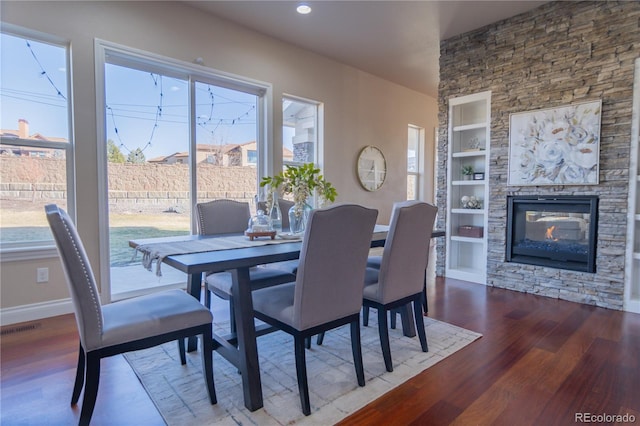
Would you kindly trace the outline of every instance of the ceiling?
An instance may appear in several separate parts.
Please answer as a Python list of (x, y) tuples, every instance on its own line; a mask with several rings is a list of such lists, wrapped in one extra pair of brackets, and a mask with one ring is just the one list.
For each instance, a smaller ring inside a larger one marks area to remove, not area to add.
[(299, 15), (294, 8), (303, 1), (237, 1), (185, 1), (193, 6), (261, 33), (331, 58), (377, 76), (437, 98), (439, 74), (439, 42), (446, 39), (522, 13), (542, 5), (545, 1), (402, 1), (394, 0), (380, 1), (341, 1), (319, 0), (304, 2), (313, 8), (309, 15)]

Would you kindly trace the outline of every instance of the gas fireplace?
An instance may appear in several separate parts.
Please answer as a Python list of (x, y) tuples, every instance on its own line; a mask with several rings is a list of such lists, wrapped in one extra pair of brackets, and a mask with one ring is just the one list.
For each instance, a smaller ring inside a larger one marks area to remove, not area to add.
[(507, 196), (507, 207), (506, 261), (595, 273), (596, 267), (595, 259), (596, 253), (598, 196), (559, 196), (553, 197)]

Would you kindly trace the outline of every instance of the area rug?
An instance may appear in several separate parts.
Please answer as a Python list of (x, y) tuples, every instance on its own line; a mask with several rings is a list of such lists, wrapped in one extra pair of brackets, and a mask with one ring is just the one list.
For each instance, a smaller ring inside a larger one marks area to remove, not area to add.
[[(199, 352), (188, 353), (186, 366), (180, 365), (177, 344), (173, 342), (149, 349), (124, 355), (168, 425), (313, 425), (331, 425), (346, 417), (387, 392), (481, 337), (481, 334), (425, 317), (425, 326), (429, 349), (426, 354), (421, 351), (418, 338), (403, 337), (401, 327), (390, 331), (390, 342), (394, 371), (389, 373), (385, 369), (380, 347), (375, 315), (371, 315), (369, 326), (361, 327), (362, 347), (366, 385), (360, 388), (357, 384), (351, 351), (349, 325), (326, 333), (323, 345), (317, 346), (314, 339), (312, 348), (306, 353), (312, 415), (302, 415), (297, 385), (293, 345), (293, 339), (284, 332), (276, 332), (257, 338), (264, 406), (252, 413), (244, 407), (241, 378), (236, 368), (215, 352), (214, 359), (214, 378), (218, 402), (215, 406), (209, 403), (202, 373)], [(228, 329), (228, 323), (214, 324), (220, 333)]]

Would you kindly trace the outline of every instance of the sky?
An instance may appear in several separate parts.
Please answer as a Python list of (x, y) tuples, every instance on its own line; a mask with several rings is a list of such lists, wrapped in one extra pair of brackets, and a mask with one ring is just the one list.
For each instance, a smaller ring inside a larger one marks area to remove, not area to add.
[[(39, 133), (49, 136), (68, 138), (66, 101), (67, 91), (65, 55), (63, 49), (55, 49), (46, 44), (31, 42), (31, 50), (27, 45), (26, 40), (2, 34), (0, 41), (0, 129), (18, 129), (18, 119), (24, 118), (29, 122), (31, 133)], [(63, 94), (58, 96), (58, 91)]]
[[(131, 151), (142, 149), (146, 159), (188, 151), (188, 81), (107, 64), (105, 71), (106, 115), (107, 139), (113, 140), (125, 156)], [(29, 122), (31, 134), (39, 133), (45, 136), (68, 138), (66, 63), (63, 49), (36, 41), (29, 41), (30, 47), (25, 39), (3, 34), (0, 43), (0, 129), (18, 129), (18, 119), (25, 119)], [(256, 139), (257, 98), (253, 95), (201, 83), (196, 83), (196, 110), (197, 122), (196, 139), (198, 144), (218, 144), (250, 142)]]

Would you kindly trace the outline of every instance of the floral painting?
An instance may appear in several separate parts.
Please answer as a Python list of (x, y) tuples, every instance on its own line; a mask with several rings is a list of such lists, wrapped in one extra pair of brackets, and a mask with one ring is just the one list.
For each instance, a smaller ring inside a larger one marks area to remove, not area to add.
[(598, 183), (601, 110), (601, 101), (597, 100), (563, 107), (510, 114), (510, 143), (508, 184), (513, 185), (582, 185)]

